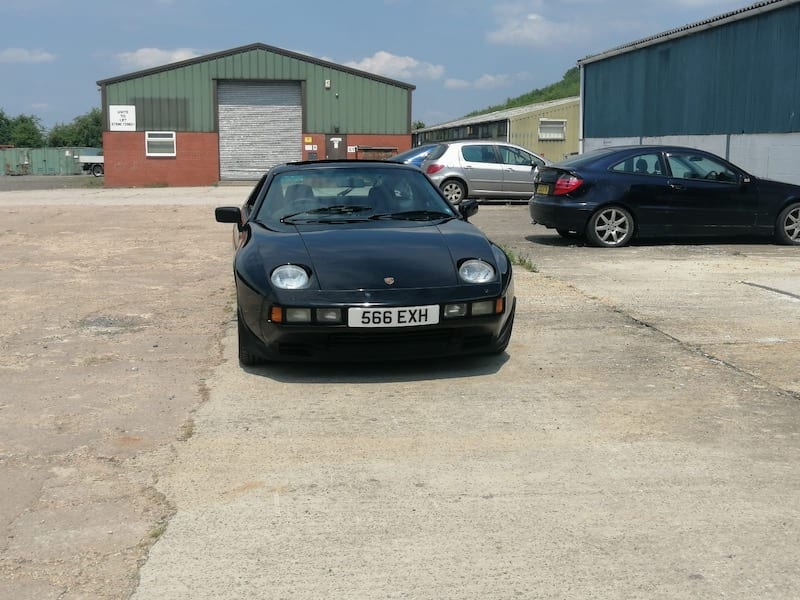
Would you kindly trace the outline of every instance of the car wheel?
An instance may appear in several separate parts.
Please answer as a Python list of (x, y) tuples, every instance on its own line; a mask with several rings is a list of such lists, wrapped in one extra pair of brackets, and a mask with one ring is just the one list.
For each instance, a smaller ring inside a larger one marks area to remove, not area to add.
[(253, 347), (254, 344), (253, 335), (246, 326), (239, 311), (237, 311), (238, 355), (240, 365), (245, 366), (256, 366), (264, 363), (265, 361), (258, 353), (254, 352)]
[(786, 207), (779, 215), (776, 226), (776, 238), (779, 243), (791, 245), (800, 245), (800, 203), (795, 203)]
[(103, 175), (104, 173), (104, 168), (102, 165), (96, 164), (92, 166), (92, 173), (94, 177), (99, 177)]
[(458, 204), (466, 197), (466, 189), (463, 183), (454, 179), (444, 181), (441, 185), (440, 188), (445, 198), (453, 204)]
[(634, 223), (632, 215), (626, 210), (617, 206), (603, 207), (592, 215), (587, 226), (586, 236), (593, 245), (601, 247), (622, 247), (630, 241), (634, 232)]

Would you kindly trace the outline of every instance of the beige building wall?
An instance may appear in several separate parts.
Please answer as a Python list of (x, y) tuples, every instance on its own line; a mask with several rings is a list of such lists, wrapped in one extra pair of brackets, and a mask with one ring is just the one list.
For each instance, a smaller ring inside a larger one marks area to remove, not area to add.
[[(579, 151), (579, 99), (575, 97), (574, 101), (556, 106), (542, 109), (511, 117), (509, 128), (509, 141), (520, 146), (524, 147), (553, 161), (558, 161)], [(540, 127), (543, 119), (549, 121), (565, 121), (564, 140), (551, 139), (542, 139), (542, 132)]]

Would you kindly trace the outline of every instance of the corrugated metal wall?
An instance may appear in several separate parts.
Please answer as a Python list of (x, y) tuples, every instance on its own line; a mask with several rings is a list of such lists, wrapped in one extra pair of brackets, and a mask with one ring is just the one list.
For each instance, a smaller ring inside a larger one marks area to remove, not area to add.
[(100, 148), (70, 147), (60, 148), (20, 148), (0, 149), (0, 175), (71, 175), (83, 173), (82, 167), (78, 160), (80, 154), (96, 155), (102, 152)]
[(776, 10), (584, 65), (584, 138), (613, 138), (630, 136), (694, 135), (758, 133), (787, 133), (800, 132), (800, 5), (794, 4)]
[[(254, 49), (109, 83), (104, 86), (106, 105), (136, 105), (137, 130), (158, 130), (212, 132), (217, 130), (214, 90), (214, 80), (271, 81), (304, 81), (304, 130), (308, 132), (341, 132), (375, 134), (408, 134), (410, 126), (411, 90), (316, 63), (262, 49)], [(330, 87), (325, 87), (326, 80), (330, 81)]]

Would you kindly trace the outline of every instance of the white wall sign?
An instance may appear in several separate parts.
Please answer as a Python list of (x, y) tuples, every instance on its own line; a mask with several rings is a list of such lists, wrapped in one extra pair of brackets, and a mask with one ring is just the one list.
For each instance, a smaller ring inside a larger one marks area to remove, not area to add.
[(136, 110), (134, 105), (109, 105), (109, 131), (136, 131)]

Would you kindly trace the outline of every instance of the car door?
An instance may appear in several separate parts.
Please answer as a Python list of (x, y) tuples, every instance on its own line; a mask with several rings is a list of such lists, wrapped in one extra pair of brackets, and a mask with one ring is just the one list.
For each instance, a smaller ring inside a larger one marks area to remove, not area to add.
[(666, 154), (666, 160), (669, 167), (669, 204), (673, 222), (681, 224), (686, 233), (709, 235), (720, 233), (740, 233), (750, 231), (755, 224), (757, 211), (757, 197), (752, 187), (743, 185), (743, 173), (720, 159), (701, 152), (691, 151), (671, 151)]
[(462, 171), (467, 182), (471, 195), (480, 194), (498, 194), (502, 191), (503, 179), (503, 167), (493, 145), (489, 144), (468, 144), (461, 147)]
[(504, 168), (503, 191), (510, 195), (528, 197), (533, 196), (533, 176), (534, 166), (543, 166), (545, 162), (532, 154), (521, 149), (505, 145), (497, 146)]
[(631, 154), (609, 168), (610, 172), (614, 174), (614, 178), (610, 180), (617, 188), (616, 194), (621, 194), (624, 204), (634, 212), (638, 230), (641, 235), (660, 234), (673, 232), (670, 199), (671, 192), (668, 183), (661, 153), (651, 151), (639, 154)]

